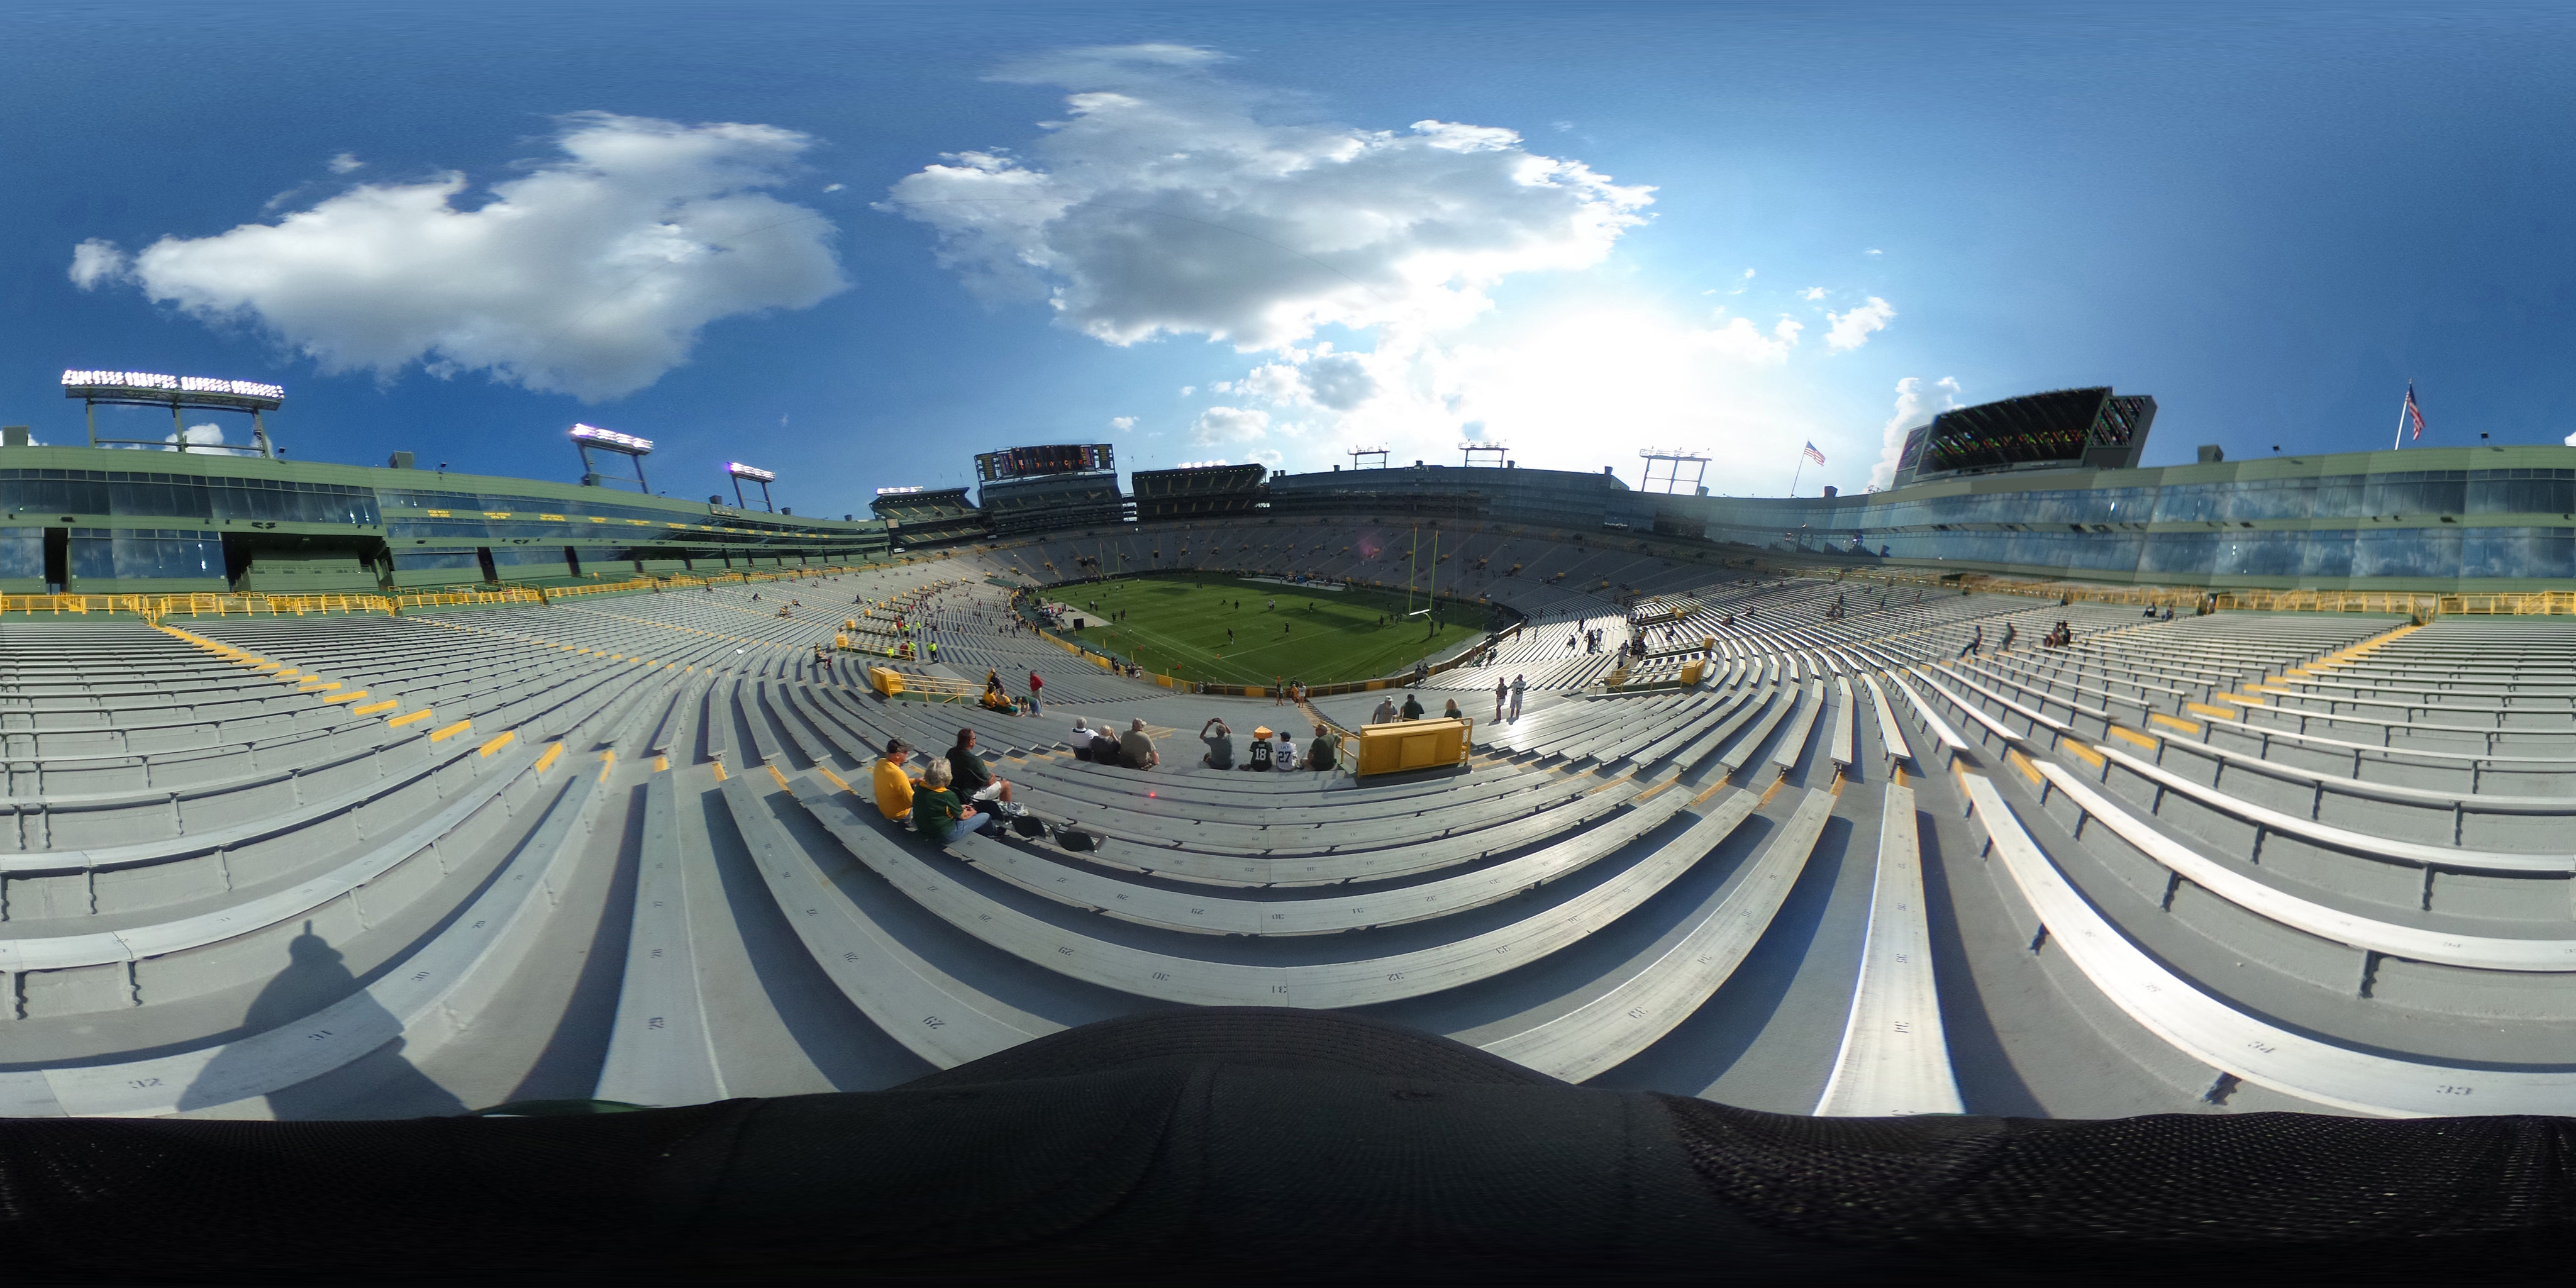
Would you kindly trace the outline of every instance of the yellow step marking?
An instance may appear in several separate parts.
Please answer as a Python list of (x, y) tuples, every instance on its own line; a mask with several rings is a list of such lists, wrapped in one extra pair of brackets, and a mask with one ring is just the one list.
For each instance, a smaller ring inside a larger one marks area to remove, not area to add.
[(386, 722), (389, 727), (401, 727), (412, 723), (430, 718), (432, 712), (432, 708), (423, 708), (417, 711), (401, 716), (390, 718)]
[(340, 694), (324, 699), (324, 705), (354, 701), (366, 697), (368, 692), (364, 689), (352, 692)]
[(613, 748), (603, 752), (600, 772), (598, 781), (605, 783), (613, 769), (616, 756)]
[(300, 685), (298, 691), (306, 693), (317, 692), (324, 692), (341, 688), (342, 684), (338, 682), (331, 682), (327, 683), (309, 684)]
[(2135, 731), (2122, 726), (2111, 725), (2109, 731), (2112, 735), (2144, 748), (2153, 749), (2158, 745), (2159, 740), (2150, 735)]
[(2011, 764), (2035, 785), (2043, 782), (2043, 777), (2032, 763), (2017, 750), (2008, 750), (2006, 756), (2007, 762)]
[(838, 789), (844, 791), (851, 790), (848, 783), (842, 779), (826, 765), (816, 765), (817, 770)]
[(2184, 705), (2186, 709), (2200, 714), (2223, 718), (2233, 718), (2234, 713), (2223, 708), (2215, 707), (2195, 702), (2186, 702)]
[(1905, 786), (1908, 780), (1904, 767), (1900, 764), (1894, 767), (1892, 778), (1893, 786)]
[(726, 781), (729, 777), (721, 760), (713, 762), (713, 770), (715, 779), (719, 782)]
[(479, 755), (486, 758), (516, 739), (515, 731), (506, 731), (496, 737), (482, 744), (479, 749)]
[(435, 743), (461, 733), (471, 732), (471, 720), (467, 719), (434, 731), (430, 735), (430, 740)]
[(549, 768), (561, 756), (565, 745), (559, 740), (550, 744), (548, 748), (540, 757), (535, 765), (536, 770), (541, 773)]
[(666, 754), (656, 754), (654, 768), (655, 772), (663, 772), (669, 770), (669, 761)]
[(781, 771), (773, 764), (768, 764), (763, 766), (780, 788), (786, 789), (788, 784)]
[(1774, 779), (1759, 801), (1756, 807), (1765, 806), (1785, 787), (1785, 774)]
[(2189, 734), (2196, 734), (2201, 731), (2198, 724), (2161, 713), (2150, 713), (2149, 722), (2165, 725)]
[[(387, 699), (361, 707), (351, 708), (351, 714), (360, 715), (370, 715), (397, 708), (399, 704), (397, 700)], [(365, 696), (361, 694), (352, 696)]]
[(2063, 744), (2064, 750), (2098, 769), (2104, 767), (2104, 757), (2090, 748), (2075, 744)]

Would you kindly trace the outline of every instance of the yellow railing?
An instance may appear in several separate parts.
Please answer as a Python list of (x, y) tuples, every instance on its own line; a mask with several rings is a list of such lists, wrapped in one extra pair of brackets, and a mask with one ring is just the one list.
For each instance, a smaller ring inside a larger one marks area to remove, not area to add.
[(855, 566), (833, 565), (774, 571), (735, 571), (710, 575), (680, 574), (665, 578), (640, 577), (619, 581), (545, 587), (516, 585), (375, 593), (322, 593), (300, 594), (236, 593), (96, 594), (69, 593), (0, 595), (0, 614), (65, 615), (129, 613), (156, 622), (168, 616), (297, 616), (323, 614), (394, 614), (410, 608), (503, 606), (548, 603), (554, 598), (641, 592), (660, 587), (767, 582), (853, 571)]
[(545, 597), (539, 590), (527, 587), (505, 586), (495, 590), (479, 591), (404, 592), (389, 598), (394, 609), (437, 607), (474, 607), (545, 603)]
[(154, 622), (169, 616), (225, 616), (392, 613), (392, 601), (379, 594), (333, 594), (296, 595), (232, 594), (89, 595), (81, 594), (0, 595), (0, 612), (41, 615), (129, 613)]
[(2437, 612), (2441, 614), (2497, 615), (2553, 615), (2576, 614), (2576, 592), (2550, 591), (2550, 592), (2450, 594), (2438, 596)]

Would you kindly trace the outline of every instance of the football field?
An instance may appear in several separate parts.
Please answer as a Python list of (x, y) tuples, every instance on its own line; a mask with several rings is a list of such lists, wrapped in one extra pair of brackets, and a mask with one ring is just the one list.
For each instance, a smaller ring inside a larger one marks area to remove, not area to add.
[(1212, 574), (1155, 575), (1055, 588), (1050, 595), (1087, 624), (1072, 637), (1099, 651), (1128, 659), (1151, 671), (1224, 684), (1269, 685), (1282, 678), (1316, 685), (1374, 678), (1398, 671), (1427, 654), (1444, 653), (1482, 637), (1486, 610), (1473, 605), (1445, 604), (1436, 635), (1427, 617), (1406, 617), (1405, 595), (1372, 590), (1321, 590)]

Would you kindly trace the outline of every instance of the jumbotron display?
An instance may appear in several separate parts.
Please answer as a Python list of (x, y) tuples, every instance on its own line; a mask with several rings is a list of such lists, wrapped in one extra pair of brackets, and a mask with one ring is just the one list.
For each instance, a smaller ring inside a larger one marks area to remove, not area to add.
[(1895, 480), (1897, 485), (1944, 475), (2024, 468), (2128, 469), (2137, 467), (2157, 408), (2152, 396), (2115, 394), (2108, 386), (2046, 392), (1947, 411), (1908, 435)]
[(978, 454), (975, 459), (978, 481), (989, 482), (1017, 478), (1115, 469), (1113, 445), (1103, 444), (1067, 444), (1014, 447)]

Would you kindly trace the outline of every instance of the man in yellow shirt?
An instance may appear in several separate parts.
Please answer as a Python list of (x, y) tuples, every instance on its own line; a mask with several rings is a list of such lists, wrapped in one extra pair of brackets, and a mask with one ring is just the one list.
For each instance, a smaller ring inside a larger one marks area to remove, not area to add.
[(912, 811), (913, 790), (921, 784), (921, 779), (906, 772), (904, 767), (911, 750), (908, 744), (898, 738), (886, 743), (884, 755), (873, 765), (872, 777), (875, 799), (882, 815), (890, 821), (904, 821)]

